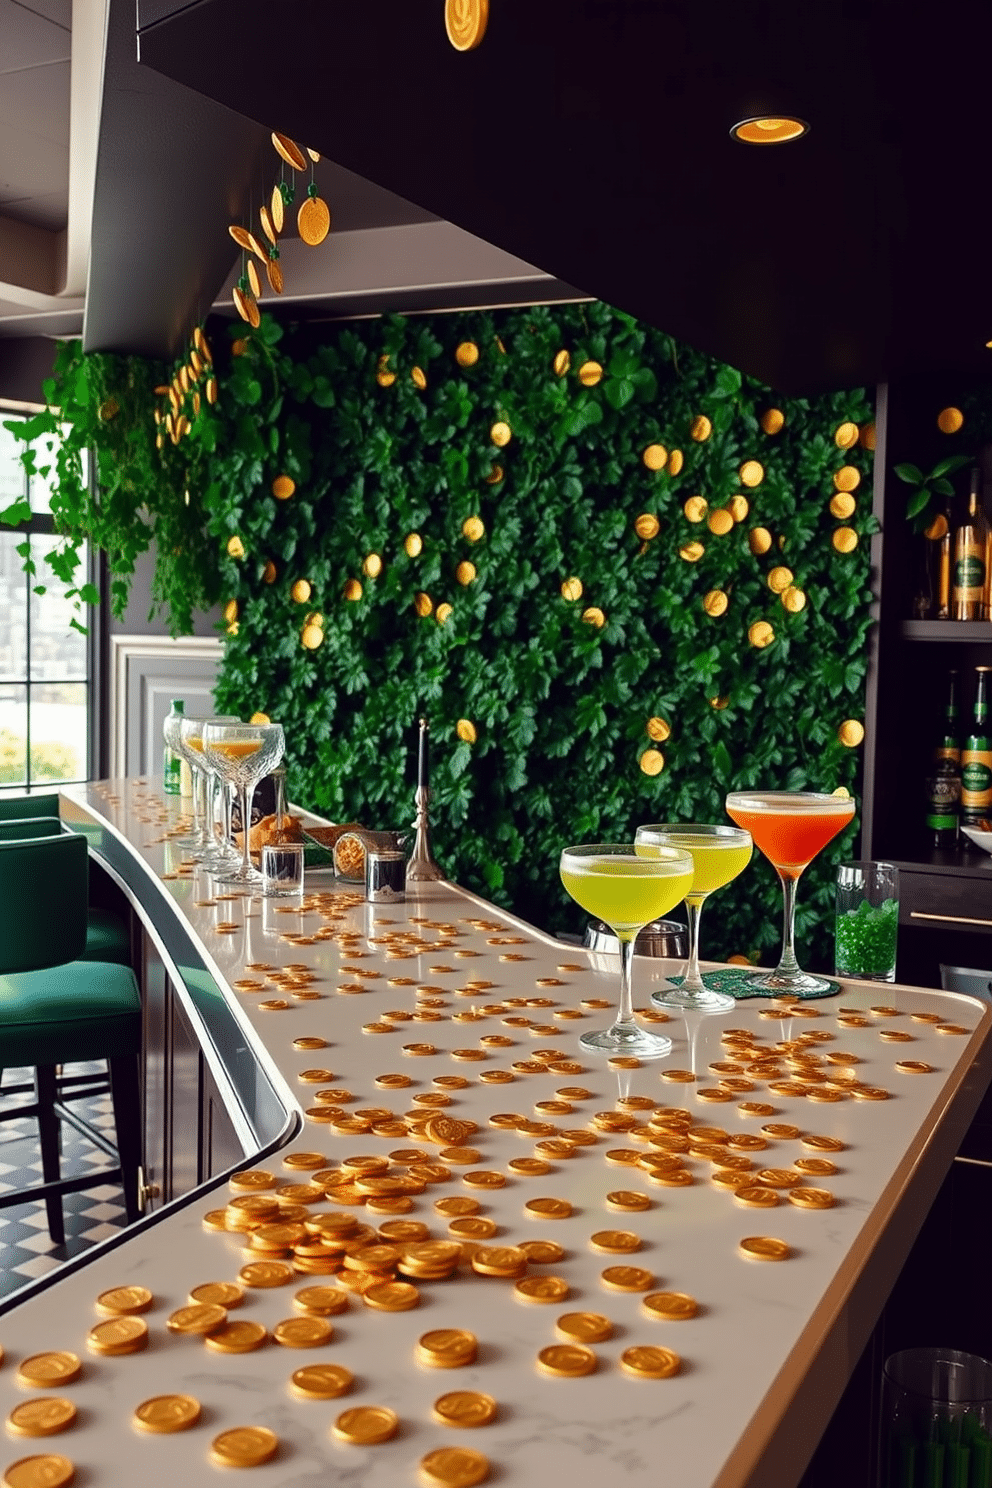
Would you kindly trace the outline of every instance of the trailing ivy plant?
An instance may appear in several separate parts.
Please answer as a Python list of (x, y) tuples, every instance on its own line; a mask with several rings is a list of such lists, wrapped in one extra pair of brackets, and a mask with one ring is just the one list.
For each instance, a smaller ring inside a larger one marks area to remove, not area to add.
[[(791, 401), (603, 304), (357, 322), (287, 333), (266, 317), (257, 331), (213, 337), (222, 393), (178, 446), (155, 450), (150, 391), (164, 371), (67, 352), (52, 414), (96, 442), (102, 486), (108, 470), (132, 515), (116, 529), (118, 582), (126, 588), (127, 556), (157, 541), (156, 596), (182, 631), (196, 606), (223, 600), (228, 632), (215, 703), (244, 717), (259, 709), (286, 724), (291, 795), (335, 818), (402, 827), (412, 819), (416, 717), (429, 716), (433, 741), (432, 808), (438, 856), (450, 876), (543, 926), (580, 928), (581, 918), (558, 884), (558, 853), (567, 842), (624, 838), (642, 821), (721, 820), (729, 788), (857, 789), (858, 752), (839, 742), (839, 725), (862, 717), (869, 612), (870, 440), (871, 399), (863, 389)], [(780, 939), (781, 892), (770, 866), (759, 858), (709, 909), (703, 953), (769, 958)], [(834, 863), (853, 846), (854, 825), (811, 866), (799, 897), (799, 940), (812, 965), (828, 962)], [(841, 521), (829, 509), (842, 468), (856, 508)], [(866, 443), (842, 449), (833, 437), (842, 423), (862, 426)], [(119, 387), (132, 376), (145, 389), (129, 413)], [(788, 610), (776, 590), (785, 568), (799, 597)], [(99, 418), (99, 399), (118, 402), (113, 417)]]

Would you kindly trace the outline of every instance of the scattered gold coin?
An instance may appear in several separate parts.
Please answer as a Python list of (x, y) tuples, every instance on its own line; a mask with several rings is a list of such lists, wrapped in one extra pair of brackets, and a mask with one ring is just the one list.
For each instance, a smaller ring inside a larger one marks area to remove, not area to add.
[(792, 1252), (790, 1248), (784, 1241), (770, 1237), (757, 1236), (744, 1238), (740, 1241), (739, 1248), (742, 1254), (755, 1259), (773, 1261), (781, 1261), (789, 1258)]
[(601, 1253), (631, 1253), (640, 1249), (641, 1245), (640, 1237), (633, 1232), (620, 1230), (605, 1230), (594, 1233), (590, 1238), (590, 1247), (595, 1251)]
[(339, 1365), (326, 1363), (302, 1367), (293, 1373), (290, 1380), (292, 1390), (304, 1399), (321, 1400), (336, 1398), (348, 1392), (353, 1384), (353, 1377), (350, 1371)]
[(434, 1402), (433, 1409), (434, 1418), (443, 1424), (455, 1427), (479, 1427), (492, 1423), (497, 1413), (497, 1402), (489, 1395), (474, 1391), (452, 1391), (441, 1396)]
[(812, 1187), (810, 1188), (794, 1188), (788, 1194), (788, 1199), (794, 1206), (804, 1209), (826, 1209), (834, 1206), (835, 1200), (833, 1193), (825, 1188)]
[(573, 1342), (584, 1344), (602, 1342), (610, 1338), (613, 1332), (613, 1322), (604, 1315), (588, 1311), (580, 1311), (561, 1315), (556, 1321), (556, 1332)]
[(654, 1281), (652, 1273), (643, 1268), (628, 1266), (613, 1266), (605, 1269), (601, 1275), (602, 1282), (609, 1290), (624, 1292), (637, 1292), (649, 1290)]
[(546, 1275), (525, 1276), (516, 1282), (514, 1289), (515, 1295), (528, 1302), (545, 1303), (560, 1303), (566, 1299), (570, 1290), (568, 1282), (559, 1277)]
[(333, 1334), (332, 1325), (322, 1318), (315, 1316), (302, 1316), (284, 1320), (276, 1324), (272, 1331), (273, 1341), (284, 1347), (308, 1348), (321, 1346), (329, 1342)]
[(642, 1306), (649, 1315), (667, 1320), (686, 1320), (696, 1316), (699, 1310), (698, 1304), (694, 1298), (687, 1294), (669, 1291), (662, 1291), (645, 1296), (642, 1300)]
[(635, 1346), (625, 1349), (619, 1359), (620, 1367), (628, 1374), (638, 1378), (657, 1379), (668, 1378), (680, 1372), (681, 1362), (679, 1355), (668, 1349), (656, 1346)]
[(585, 1376), (594, 1373), (597, 1367), (597, 1357), (591, 1349), (579, 1344), (548, 1345), (537, 1354), (537, 1362), (540, 1369), (553, 1376), (569, 1378)]
[(348, 1310), (350, 1305), (347, 1293), (336, 1286), (315, 1285), (303, 1288), (293, 1295), (294, 1305), (302, 1311), (315, 1316), (332, 1316)]
[(395, 1435), (399, 1426), (399, 1417), (387, 1407), (363, 1406), (351, 1408), (341, 1413), (332, 1424), (332, 1431), (340, 1440), (357, 1445), (370, 1445), (385, 1442)]
[(895, 1069), (903, 1073), (908, 1073), (917, 1074), (930, 1073), (934, 1071), (934, 1067), (928, 1063), (921, 1061), (910, 1060), (912, 1061), (900, 1061), (895, 1064)]
[(475, 1361), (478, 1346), (476, 1336), (467, 1330), (449, 1328), (433, 1330), (421, 1336), (418, 1341), (416, 1354), (419, 1361), (432, 1367), (449, 1368), (461, 1367)]
[(411, 1310), (420, 1304), (420, 1293), (416, 1287), (406, 1282), (385, 1282), (369, 1288), (363, 1292), (362, 1299), (366, 1306), (378, 1311), (395, 1312)]
[(140, 1286), (122, 1286), (101, 1293), (96, 1300), (96, 1306), (101, 1311), (117, 1315), (137, 1314), (147, 1311), (152, 1305), (153, 1295), (147, 1288)]
[(4, 1488), (67, 1488), (75, 1481), (75, 1468), (71, 1460), (59, 1454), (43, 1454), (20, 1459), (6, 1467), (3, 1477)]
[(57, 1434), (71, 1427), (76, 1420), (77, 1412), (75, 1405), (71, 1401), (58, 1397), (42, 1397), (25, 1401), (13, 1407), (7, 1422), (8, 1429), (15, 1435), (29, 1437), (43, 1437)]
[(280, 1441), (275, 1433), (264, 1427), (247, 1426), (229, 1429), (216, 1436), (211, 1445), (210, 1459), (219, 1465), (233, 1467), (253, 1467), (269, 1461), (276, 1455)]
[(105, 1356), (120, 1356), (133, 1354), (146, 1348), (148, 1343), (148, 1327), (143, 1318), (135, 1316), (116, 1316), (94, 1326), (87, 1335), (87, 1344), (92, 1352)]
[(227, 1308), (218, 1303), (197, 1302), (176, 1310), (167, 1319), (166, 1326), (170, 1332), (206, 1335), (224, 1326), (227, 1321)]
[(489, 1474), (490, 1464), (485, 1455), (469, 1448), (456, 1447), (452, 1448), (438, 1448), (428, 1453), (421, 1459), (419, 1467), (420, 1479), (425, 1488), (472, 1488), (485, 1481)]
[(222, 1353), (243, 1353), (253, 1351), (261, 1346), (267, 1339), (267, 1330), (260, 1322), (241, 1320), (227, 1323), (215, 1332), (205, 1336), (205, 1344), (211, 1351)]
[(200, 1403), (193, 1396), (182, 1394), (169, 1394), (150, 1398), (137, 1406), (134, 1413), (134, 1424), (148, 1433), (167, 1434), (188, 1429), (199, 1421), (201, 1413)]
[(606, 1207), (613, 1210), (630, 1212), (648, 1210), (651, 1206), (651, 1199), (645, 1194), (634, 1191), (614, 1191), (606, 1195)]
[(558, 1198), (535, 1198), (526, 1202), (524, 1206), (525, 1212), (529, 1215), (544, 1218), (560, 1219), (569, 1217), (572, 1213), (572, 1206), (569, 1201)]
[(223, 1282), (201, 1284), (192, 1289), (189, 1295), (191, 1304), (218, 1305), (226, 1310), (241, 1305), (244, 1294), (242, 1288), (233, 1283)]
[(541, 1241), (524, 1241), (517, 1247), (524, 1252), (529, 1262), (538, 1265), (557, 1264), (565, 1258), (565, 1251), (557, 1242)]
[(23, 1360), (18, 1367), (17, 1378), (20, 1383), (46, 1388), (75, 1382), (82, 1374), (82, 1365), (80, 1359), (73, 1353), (66, 1351), (53, 1351), (31, 1356)]
[(271, 1288), (287, 1284), (294, 1279), (294, 1274), (290, 1266), (278, 1261), (260, 1261), (247, 1264), (239, 1272), (239, 1278), (245, 1285), (255, 1288)]

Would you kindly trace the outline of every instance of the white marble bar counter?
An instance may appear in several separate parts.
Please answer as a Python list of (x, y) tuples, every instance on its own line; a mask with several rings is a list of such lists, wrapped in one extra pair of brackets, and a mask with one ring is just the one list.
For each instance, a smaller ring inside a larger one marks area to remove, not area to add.
[[(551, 1240), (565, 1252), (554, 1264), (529, 1264), (528, 1275), (561, 1277), (568, 1296), (552, 1304), (523, 1300), (512, 1280), (476, 1274), (464, 1260), (450, 1279), (421, 1281), (412, 1311), (374, 1311), (352, 1292), (328, 1343), (313, 1349), (279, 1346), (272, 1330), (295, 1315), (294, 1294), (307, 1284), (337, 1285), (334, 1275), (298, 1275), (280, 1287), (248, 1287), (233, 1319), (261, 1322), (269, 1337), (254, 1353), (213, 1353), (199, 1337), (169, 1333), (165, 1321), (200, 1283), (238, 1281), (247, 1236), (207, 1230), (203, 1216), (229, 1202), (226, 1181), (155, 1217), (0, 1316), (0, 1419), (33, 1393), (60, 1394), (79, 1409), (72, 1429), (41, 1441), (5, 1437), (0, 1468), (32, 1453), (61, 1452), (75, 1463), (79, 1488), (162, 1488), (213, 1482), (210, 1442), (229, 1428), (262, 1425), (279, 1437), (276, 1458), (254, 1469), (253, 1481), (285, 1488), (400, 1488), (418, 1483), (421, 1458), (439, 1447), (469, 1447), (489, 1458), (491, 1482), (513, 1488), (679, 1485), (683, 1488), (785, 1488), (798, 1482), (989, 1081), (991, 1010), (966, 996), (856, 983), (787, 1017), (762, 1000), (743, 1001), (728, 1015), (671, 1019), (672, 1056), (619, 1072), (577, 1050), (576, 1033), (611, 1016), (582, 1003), (616, 996), (616, 966), (557, 942), (459, 888), (433, 884), (396, 907), (366, 906), (325, 875), (312, 875), (306, 889), (327, 896), (302, 916), (273, 901), (230, 899), (203, 873), (175, 877), (181, 856), (164, 835), (177, 809), (148, 782), (121, 781), (66, 791), (66, 815), (89, 822), (131, 855), (131, 895), (149, 926), (179, 917), (224, 996), (225, 1006), (289, 1120), (283, 1142), (259, 1164), (282, 1185), (307, 1178), (292, 1166), (295, 1153), (321, 1153), (325, 1170), (356, 1156), (388, 1157), (401, 1174), (413, 1147), (439, 1167), (406, 1216), (344, 1210), (373, 1226), (408, 1217), (447, 1239), (450, 1219), (434, 1208), (439, 1199), (470, 1196), (495, 1227), (492, 1246)], [(647, 1120), (658, 1106), (689, 1112), (693, 1127), (718, 1128), (713, 1144), (777, 1171), (811, 1158), (836, 1167), (803, 1179), (834, 1194), (834, 1207), (807, 1210), (782, 1197), (775, 1208), (745, 1208), (714, 1177), (713, 1153), (684, 1156), (691, 1184), (663, 1187), (636, 1161), (654, 1148)], [(100, 1292), (137, 1284), (153, 1292), (147, 1349), (124, 1357), (99, 1357), (86, 1347)], [(538, 1352), (560, 1341), (555, 1319), (578, 1310), (606, 1315), (613, 1336), (593, 1346), (597, 1369), (583, 1378), (550, 1377), (537, 1367)], [(888, 1091), (890, 1099), (856, 1098), (813, 1078), (801, 1095), (774, 1091), (760, 1059), (779, 1042), (804, 1038), (821, 1075)], [(421, 1095), (450, 1096), (442, 1114), (477, 1126), (455, 1144), (479, 1154), (439, 1156), (443, 1145), (396, 1134)], [(146, 1435), (132, 1424), (138, 1403), (173, 1391), (194, 1395), (203, 1409), (198, 1425), (173, 1435)], [(449, 1370), (424, 1366), (414, 1353), (421, 1334), (444, 1328), (471, 1330), (479, 1339), (476, 1362)], [(345, 1408), (387, 1406), (400, 1418), (394, 1439), (369, 1447), (336, 1439), (331, 1425)], [(43, 1393), (17, 1384), (19, 1362), (44, 1350), (73, 1351), (83, 1362), (79, 1381)], [(355, 1378), (349, 1394), (324, 1402), (298, 1398), (288, 1386), (292, 1371), (317, 1362), (343, 1365)], [(433, 1402), (452, 1390), (484, 1392), (498, 1403), (494, 1422), (456, 1430), (433, 1419)], [(619, 1364), (624, 1351), (647, 1344), (677, 1352), (682, 1368), (669, 1379), (631, 1378)], [(647, 1312), (643, 1298), (661, 1290), (688, 1294), (699, 1304), (696, 1317), (668, 1322)], [(319, 1089), (335, 1089), (355, 1131), (306, 1118)], [(610, 1291), (602, 1277), (608, 1267), (640, 1267), (651, 1275), (647, 1291)], [(634, 1253), (598, 1253), (589, 1237), (606, 1230), (631, 1231), (640, 1241)], [(305, 987), (280, 988), (252, 967), (293, 964), (313, 975)], [(787, 1260), (750, 1259), (739, 1247), (747, 1236), (784, 1241)], [(665, 963), (637, 961), (635, 1003), (664, 980)], [(537, 1216), (524, 1207), (533, 1199), (566, 1200), (568, 1217)], [(369, 1107), (396, 1113), (393, 1132), (366, 1131)], [(606, 1200), (616, 1190), (641, 1195), (643, 1210), (617, 1211)], [(491, 1121), (504, 1114), (549, 1126), (525, 1133)], [(723, 1038), (729, 1028), (753, 1034), (751, 1051)], [(606, 1130), (615, 1115), (634, 1117), (634, 1130)], [(725, 1146), (741, 1136), (763, 1137), (766, 1147)], [(539, 1160), (530, 1177), (510, 1165), (521, 1158)], [(376, 1083), (390, 1073), (409, 1078), (401, 1089)], [(326, 1041), (317, 1050), (293, 1047), (299, 1038)]]

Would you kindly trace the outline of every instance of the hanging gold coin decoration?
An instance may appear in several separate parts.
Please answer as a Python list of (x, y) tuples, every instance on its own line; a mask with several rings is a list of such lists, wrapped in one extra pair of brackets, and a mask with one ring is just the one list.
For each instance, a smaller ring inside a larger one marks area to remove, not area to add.
[(779, 433), (785, 424), (785, 417), (781, 410), (774, 408), (769, 408), (762, 415), (760, 420), (761, 428), (765, 434), (771, 436)]
[(464, 52), (476, 48), (485, 36), (488, 22), (489, 0), (445, 0), (445, 24), (448, 38), (454, 48)]
[(295, 170), (304, 171), (307, 167), (307, 160), (299, 146), (289, 137), (274, 131), (271, 136), (273, 146), (284, 161)]
[(254, 259), (249, 259), (245, 268), (248, 281), (249, 289), (256, 299), (260, 298), (262, 293), (261, 281), (258, 272)]
[(281, 188), (279, 184), (273, 187), (270, 203), (270, 214), (273, 227), (277, 235), (283, 232), (285, 204)]
[(248, 304), (247, 293), (240, 286), (236, 286), (232, 293), (233, 302), (240, 317), (246, 322), (250, 322), (250, 314)]
[(319, 152), (308, 146), (306, 148), (306, 152), (312, 162), (317, 163), (321, 160), (321, 156)]
[(571, 357), (568, 351), (563, 349), (556, 354), (553, 363), (553, 369), (556, 375), (560, 377), (565, 375), (569, 371), (571, 364)]
[(298, 229), (301, 240), (309, 246), (317, 246), (326, 238), (331, 229), (331, 214), (327, 205), (318, 195), (316, 185), (311, 181), (307, 195), (298, 212)]
[(229, 234), (241, 248), (252, 253), (264, 263), (267, 258), (267, 253), (255, 235), (247, 229), (233, 224), (229, 229)]
[(274, 249), (266, 265), (266, 274), (270, 288), (277, 294), (283, 294), (284, 280), (282, 269)]
[(259, 210), (259, 219), (265, 236), (274, 247), (277, 242), (277, 233), (273, 223), (269, 209), (264, 203)]

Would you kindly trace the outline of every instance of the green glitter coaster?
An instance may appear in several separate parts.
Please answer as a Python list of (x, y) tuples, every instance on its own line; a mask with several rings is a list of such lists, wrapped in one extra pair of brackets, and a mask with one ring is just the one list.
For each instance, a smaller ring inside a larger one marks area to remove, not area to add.
[[(735, 967), (703, 973), (702, 979), (707, 989), (731, 996), (738, 1000), (753, 998), (772, 998), (786, 994), (753, 988), (752, 979), (758, 972), (758, 968)], [(831, 981), (827, 991), (804, 991), (788, 994), (798, 1000), (812, 1000), (838, 995), (841, 989), (839, 983)], [(684, 978), (675, 976), (667, 979), (675, 986), (680, 986)]]

